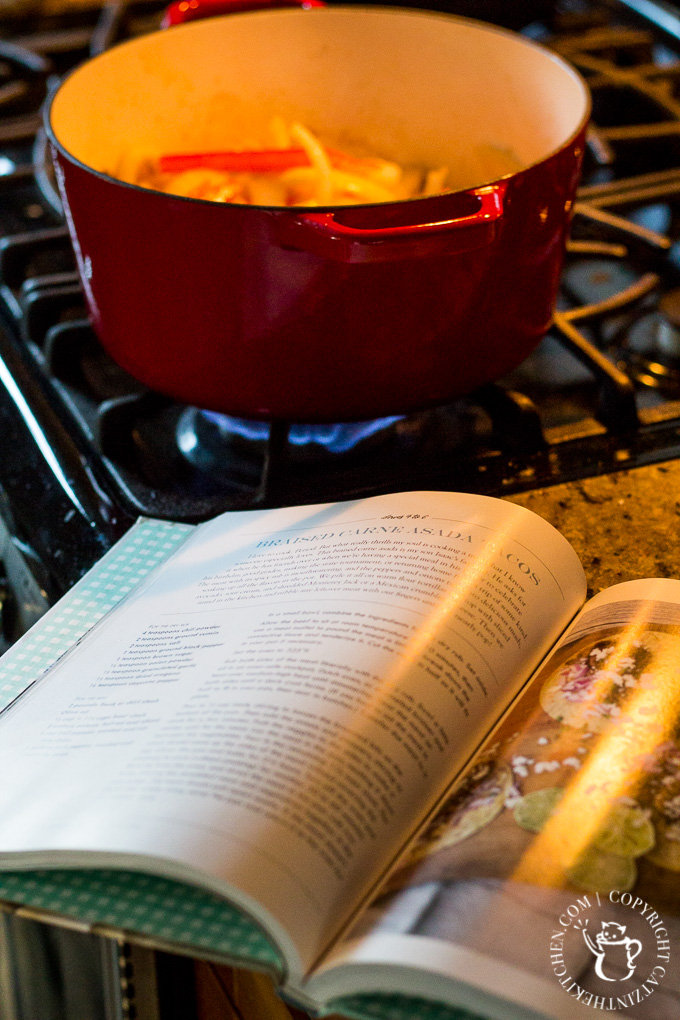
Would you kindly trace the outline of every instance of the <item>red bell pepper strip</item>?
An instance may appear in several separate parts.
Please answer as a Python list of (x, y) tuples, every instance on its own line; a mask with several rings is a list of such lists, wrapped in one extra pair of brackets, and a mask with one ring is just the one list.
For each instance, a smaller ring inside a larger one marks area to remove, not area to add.
[[(167, 173), (179, 173), (194, 169), (211, 169), (229, 172), (256, 173), (279, 173), (292, 168), (309, 165), (309, 159), (304, 149), (300, 148), (242, 151), (222, 151), (206, 153), (187, 153), (163, 155), (158, 160), (159, 171)], [(329, 160), (334, 167), (351, 172), (361, 172), (361, 170), (382, 165), (380, 160), (361, 157), (355, 157), (334, 149), (327, 149)]]
[(309, 165), (309, 160), (304, 149), (300, 148), (247, 151), (230, 151), (203, 153), (173, 154), (160, 156), (158, 163), (160, 172), (178, 173), (188, 170), (205, 168), (230, 172), (273, 173), (281, 172), (295, 167)]

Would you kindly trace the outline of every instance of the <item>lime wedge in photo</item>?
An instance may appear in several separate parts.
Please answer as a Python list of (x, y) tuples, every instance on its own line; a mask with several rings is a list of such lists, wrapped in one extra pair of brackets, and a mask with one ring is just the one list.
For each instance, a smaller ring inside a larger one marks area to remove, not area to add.
[(662, 822), (657, 827), (657, 837), (656, 844), (651, 852), (647, 854), (646, 859), (656, 866), (675, 872), (680, 872), (680, 825), (676, 822), (669, 826)]
[(614, 888), (622, 892), (629, 891), (634, 887), (637, 877), (636, 863), (632, 857), (609, 853), (591, 847), (576, 864), (567, 870), (567, 877), (571, 884), (586, 891), (608, 893)]
[(598, 850), (625, 857), (637, 857), (647, 853), (654, 847), (656, 841), (654, 827), (644, 811), (638, 806), (617, 804), (613, 808), (606, 821), (593, 841), (593, 846)]
[(515, 807), (513, 812), (515, 820), (520, 827), (528, 831), (536, 833), (542, 829), (546, 821), (553, 813), (564, 793), (563, 789), (559, 787), (549, 787), (526, 794)]

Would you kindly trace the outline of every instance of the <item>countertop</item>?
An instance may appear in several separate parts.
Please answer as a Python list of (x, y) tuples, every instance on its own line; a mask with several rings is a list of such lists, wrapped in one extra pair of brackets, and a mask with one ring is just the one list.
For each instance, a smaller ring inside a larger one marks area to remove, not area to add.
[(506, 498), (532, 510), (549, 521), (570, 541), (582, 562), (589, 584), (589, 596), (618, 582), (647, 577), (680, 577), (680, 460), (676, 460), (513, 495)]

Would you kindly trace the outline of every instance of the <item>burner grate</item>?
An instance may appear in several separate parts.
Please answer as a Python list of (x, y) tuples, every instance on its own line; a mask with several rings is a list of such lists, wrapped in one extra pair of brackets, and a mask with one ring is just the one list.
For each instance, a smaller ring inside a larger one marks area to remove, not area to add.
[(16, 41), (5, 62), (0, 51), (0, 188), (7, 201), (0, 210), (0, 315), (6, 327), (0, 335), (0, 354), (29, 375), (46, 419), (58, 421), (64, 444), (77, 447), (92, 494), (104, 491), (109, 513), (124, 522), (139, 514), (198, 521), (227, 508), (323, 500), (405, 488), (454, 488), (501, 494), (677, 456), (680, 445), (680, 34), (674, 43), (631, 13), (635, 0), (561, 3), (557, 12), (545, 4), (527, 3), (525, 31), (559, 51), (586, 75), (594, 95), (594, 119), (589, 137), (585, 178), (577, 199), (560, 300), (549, 336), (522, 366), (505, 379), (452, 404), (367, 427), (357, 442), (332, 452), (319, 440), (304, 445), (291, 423), (241, 423), (231, 434), (223, 421), (151, 393), (120, 369), (100, 347), (88, 323), (43, 132), (39, 131), (39, 108), (54, 76), (118, 40), (158, 27), (162, 5), (152, 0), (126, 4), (117, 0), (103, 7), (40, 17), (29, 35), (29, 19), (16, 20)]

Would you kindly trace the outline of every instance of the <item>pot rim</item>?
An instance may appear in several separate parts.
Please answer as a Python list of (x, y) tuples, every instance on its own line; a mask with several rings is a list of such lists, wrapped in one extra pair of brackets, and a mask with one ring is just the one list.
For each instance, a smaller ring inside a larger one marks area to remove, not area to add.
[[(574, 130), (562, 143), (532, 163), (487, 182), (483, 182), (470, 188), (427, 196), (417, 196), (392, 202), (375, 202), (303, 206), (259, 205), (248, 203), (215, 202), (208, 199), (177, 195), (130, 183), (98, 170), (74, 156), (58, 138), (51, 121), (51, 114), (54, 103), (63, 86), (83, 68), (101, 60), (108, 59), (121, 48), (141, 44), (155, 33), (140, 36), (122, 42), (80, 64), (57, 82), (49, 92), (44, 104), (42, 114), (44, 129), (51, 147), (72, 164), (108, 183), (162, 199), (228, 209), (252, 210), (278, 214), (329, 213), (341, 214), (348, 209), (375, 209), (416, 204), (424, 202), (448, 204), (460, 196), (471, 193), (478, 187), (495, 184), (517, 178), (553, 159), (572, 146), (588, 125), (592, 111), (592, 97), (586, 81), (576, 68), (563, 58), (540, 43), (511, 30), (478, 20), (444, 12), (385, 5), (345, 4), (336, 8), (323, 7), (307, 10), (291, 8), (274, 8), (213, 16), (210, 21), (239, 18), (334, 16), (338, 14), (368, 12), (392, 16), (419, 17), (473, 25), (480, 30), (510, 38), (518, 45), (525, 45), (538, 51), (558, 65), (572, 77), (581, 90), (584, 103), (583, 114)], [(158, 31), (183, 32), (201, 30), (201, 21), (206, 19), (199, 19)]]

